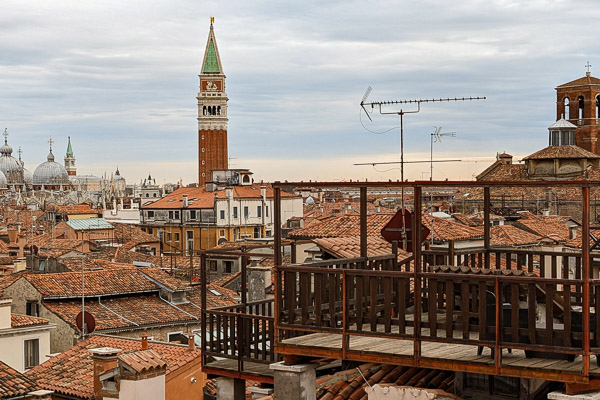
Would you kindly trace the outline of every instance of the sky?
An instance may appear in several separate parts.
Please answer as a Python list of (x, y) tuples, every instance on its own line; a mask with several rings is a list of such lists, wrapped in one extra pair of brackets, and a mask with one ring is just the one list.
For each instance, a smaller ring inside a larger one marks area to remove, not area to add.
[[(2, 0), (0, 16), (0, 129), (8, 128), (8, 141), (15, 151), (20, 147), (25, 165), (32, 173), (48, 156), (48, 138), (52, 136), (56, 160), (62, 162), (70, 136), (79, 174), (110, 175), (117, 167), (130, 184), (150, 175), (159, 183), (182, 181), (186, 184), (197, 181), (197, 99), (199, 74), (212, 15), (215, 19), (214, 28), (226, 81), (230, 167), (252, 169), (255, 180), (330, 181), (399, 179), (399, 165), (354, 166), (358, 163), (394, 162), (400, 159), (399, 117), (394, 114), (380, 115), (375, 108), (371, 123), (358, 106), (368, 86), (373, 87), (368, 101), (485, 96), (482, 101), (423, 104), (420, 110), (404, 105), (404, 160), (430, 161), (431, 135), (436, 126), (456, 134), (433, 144), (433, 160), (463, 160), (434, 164), (434, 179), (471, 179), (495, 160), (496, 153), (506, 151), (519, 159), (547, 145), (547, 129), (556, 119), (556, 86), (584, 76), (588, 60), (593, 76), (600, 76), (599, 48), (595, 30), (600, 4), (597, 0), (573, 0), (359, 1), (260, 1), (128, 0)], [(405, 164), (405, 179), (429, 179), (429, 163)], [(383, 110), (395, 113), (401, 109), (396, 105)]]

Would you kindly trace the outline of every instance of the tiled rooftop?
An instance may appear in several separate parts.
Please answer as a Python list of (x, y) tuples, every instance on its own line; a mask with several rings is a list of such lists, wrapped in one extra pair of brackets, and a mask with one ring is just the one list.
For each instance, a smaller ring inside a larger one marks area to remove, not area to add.
[[(100, 270), (90, 270), (85, 273), (85, 296), (90, 297), (157, 291), (159, 287), (154, 281), (171, 290), (185, 290), (188, 286), (179, 280), (154, 267), (143, 268), (124, 264), (117, 268), (111, 268)], [(24, 275), (26, 279), (40, 292), (45, 299), (60, 298), (68, 298), (81, 296), (82, 278), (80, 272), (65, 272), (63, 273), (33, 274)], [(114, 263), (102, 260), (94, 260), (95, 265), (106, 266)]]
[(523, 158), (523, 160), (533, 160), (556, 159), (596, 159), (600, 158), (599, 156), (575, 145), (569, 145), (567, 146), (549, 146), (530, 155)]
[(11, 313), (11, 324), (12, 328), (15, 328), (28, 326), (41, 325), (47, 324), (50, 322), (47, 319), (26, 315)]
[[(342, 238), (320, 238), (312, 240), (322, 249), (338, 258), (355, 258), (360, 257), (360, 237), (344, 237)], [(367, 237), (367, 255), (370, 257), (382, 255), (387, 255), (392, 253), (392, 244), (380, 237), (375, 236)], [(398, 248), (398, 257), (399, 261), (410, 257), (410, 254)]]
[[(188, 209), (212, 209), (214, 206), (214, 201), (215, 197), (221, 199), (226, 199), (226, 189), (207, 192), (204, 187), (192, 188), (184, 187), (178, 189), (164, 197), (152, 203), (141, 207), (144, 209), (183, 209), (183, 194), (188, 196)], [(273, 190), (270, 184), (264, 183), (265, 184), (256, 183), (249, 186), (232, 186), (233, 196), (236, 199), (252, 198), (259, 199), (261, 194), (260, 186), (266, 186), (266, 194), (267, 198), (273, 198)], [(297, 197), (289, 193), (281, 191), (281, 197)]]
[(459, 240), (482, 239), (484, 233), (482, 228), (468, 226), (451, 220), (446, 218), (433, 217), (428, 214), (423, 214), (422, 221), (423, 225), (430, 229), (430, 233), (427, 238), (429, 239), (432, 235), (431, 231), (433, 225), (433, 234), (434, 240), (439, 241)]
[(151, 349), (144, 350), (141, 350), (128, 353), (123, 353), (118, 356), (118, 359), (127, 366), (136, 372), (139, 373), (147, 372), (154, 369), (160, 369), (165, 368), (167, 364), (158, 353)]
[(38, 389), (37, 385), (29, 378), (9, 366), (1, 361), (0, 362), (0, 399), (18, 398)]
[[(60, 394), (87, 399), (93, 399), (93, 361), (89, 349), (104, 347), (118, 348), (123, 350), (122, 354), (141, 350), (141, 341), (137, 340), (97, 335), (92, 335), (85, 341), (35, 367), (27, 372), (26, 376), (35, 382), (42, 388), (55, 391)], [(185, 366), (189, 363), (200, 357), (200, 349), (191, 350), (186, 346), (154, 342), (150, 341), (148, 347), (167, 363), (167, 379), (170, 374)]]
[[(294, 230), (289, 233), (289, 238), (304, 239), (324, 238), (339, 237), (357, 237), (360, 233), (360, 217), (357, 215), (345, 215), (337, 217), (332, 217), (320, 222), (301, 229)], [(367, 236), (379, 236), (382, 228), (387, 224), (395, 213), (381, 213), (375, 214), (367, 215)]]
[(539, 244), (545, 237), (528, 232), (513, 225), (498, 225), (490, 227), (490, 244), (493, 246), (519, 246)]
[(120, 243), (132, 242), (136, 244), (146, 243), (150, 243), (159, 242), (159, 238), (146, 232), (145, 232), (135, 225), (110, 222), (115, 228), (113, 232), (115, 240)]

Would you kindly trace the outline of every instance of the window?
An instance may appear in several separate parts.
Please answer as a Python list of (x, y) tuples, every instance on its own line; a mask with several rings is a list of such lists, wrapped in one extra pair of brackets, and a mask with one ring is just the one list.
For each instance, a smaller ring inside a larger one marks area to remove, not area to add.
[(569, 107), (569, 98), (567, 97), (565, 97), (564, 102), (564, 116), (563, 114), (564, 119), (568, 120), (570, 116)]
[(249, 211), (248, 206), (244, 206), (244, 218), (248, 219), (247, 218), (249, 217)]
[(225, 230), (219, 230), (219, 236), (221, 237), (225, 237)]
[(180, 212), (178, 211), (169, 211), (169, 219), (179, 219), (180, 217)]
[(209, 267), (210, 271), (216, 272), (217, 270), (217, 261), (215, 260), (209, 260), (208, 263), (209, 263)]
[(265, 213), (266, 217), (269, 217), (269, 206), (265, 206)]
[(237, 206), (234, 206), (233, 209), (233, 218), (238, 218), (238, 210)]
[(261, 229), (259, 227), (255, 227), (254, 230), (254, 238), (260, 238), (261, 236)]
[(149, 193), (146, 193), (145, 196), (146, 197), (148, 198), (149, 197)]
[(578, 101), (578, 119), (583, 119), (584, 117), (584, 104), (585, 104), (583, 96), (579, 96)]
[(153, 193), (153, 197), (157, 197), (157, 193)]
[(154, 218), (154, 211), (152, 211), (148, 210), (147, 213), (147, 217), (150, 218)]
[(195, 220), (197, 219), (196, 210), (191, 210), (190, 213), (190, 218), (191, 220)]
[(28, 301), (26, 304), (26, 315), (37, 317), (39, 317), (39, 303), (35, 301)]
[(553, 146), (558, 146), (559, 144), (559, 131), (557, 130), (554, 130), (550, 131), (550, 145)]
[(39, 339), (24, 340), (24, 347), (25, 369), (29, 369), (39, 364)]
[(221, 220), (225, 219), (225, 210), (220, 210), (220, 219), (223, 219)]
[(596, 98), (596, 118), (600, 118), (600, 96), (599, 94)]
[(171, 232), (167, 232), (167, 241), (170, 242), (172, 241), (172, 236)]
[(257, 206), (257, 217), (262, 217), (262, 206)]
[(190, 230), (188, 231), (186, 231), (186, 236), (188, 240), (193, 240), (194, 236), (194, 232)]
[(225, 267), (224, 269), (225, 273), (231, 273), (232, 271), (233, 262), (231, 261), (224, 261), (224, 265)]
[(174, 240), (175, 242), (179, 242), (179, 238), (180, 238), (179, 232), (175, 232), (174, 235)]
[(181, 331), (177, 332), (174, 332), (168, 333), (167, 337), (167, 341), (170, 342), (179, 341), (181, 336), (183, 335), (183, 332)]

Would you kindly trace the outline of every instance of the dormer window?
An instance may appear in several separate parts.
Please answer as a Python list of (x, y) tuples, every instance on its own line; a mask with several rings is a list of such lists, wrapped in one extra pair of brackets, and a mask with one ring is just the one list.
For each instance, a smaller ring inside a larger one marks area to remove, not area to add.
[(558, 146), (559, 144), (560, 135), (558, 130), (551, 130), (550, 133), (550, 145), (553, 146)]

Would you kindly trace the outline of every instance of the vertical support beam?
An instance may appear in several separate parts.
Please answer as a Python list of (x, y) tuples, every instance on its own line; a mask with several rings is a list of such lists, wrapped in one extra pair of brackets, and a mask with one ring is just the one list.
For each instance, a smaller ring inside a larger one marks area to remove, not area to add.
[(422, 193), (422, 188), (419, 186), (414, 186), (414, 217), (412, 233), (412, 243), (415, 269), (414, 273), (414, 354), (415, 366), (418, 366), (421, 353), (421, 345), (420, 340), (421, 328), (420, 324), (421, 320), (421, 279), (420, 274), (422, 266), (421, 249), (421, 241)]
[(200, 266), (200, 282), (202, 290), (201, 293), (201, 337), (202, 365), (206, 364), (205, 363), (205, 354), (207, 353), (206, 338), (207, 326), (206, 303), (206, 290), (207, 286), (206, 277), (206, 270), (207, 258), (206, 254), (202, 251), (200, 258), (201, 261)]
[(589, 324), (590, 320), (589, 316), (590, 312), (590, 250), (589, 245), (590, 223), (590, 187), (585, 185), (582, 189), (582, 259), (583, 287), (583, 376), (589, 376), (590, 360), (590, 329)]
[(274, 205), (273, 209), (274, 215), (274, 269), (273, 269), (275, 281), (274, 300), (273, 309), (274, 315), (274, 345), (277, 345), (279, 341), (279, 331), (278, 327), (280, 319), (279, 313), (283, 305), (282, 293), (283, 293), (281, 274), (279, 268), (282, 264), (281, 249), (281, 203), (281, 191), (280, 187), (274, 187)]
[(485, 257), (484, 266), (486, 269), (490, 269), (490, 256), (489, 252), (490, 246), (490, 187), (485, 185), (484, 190), (484, 246), (485, 250), (484, 257)]
[(242, 245), (241, 250), (242, 254), (241, 261), (241, 303), (245, 306), (247, 302), (247, 269), (248, 257), (249, 256), (245, 255), (246, 251), (246, 247)]
[(367, 186), (361, 186), (360, 189), (360, 257), (366, 259), (368, 255), (367, 252), (367, 190)]
[(346, 359), (346, 355), (349, 345), (349, 336), (347, 335), (348, 315), (348, 291), (346, 270), (344, 269), (342, 272), (342, 359)]

